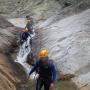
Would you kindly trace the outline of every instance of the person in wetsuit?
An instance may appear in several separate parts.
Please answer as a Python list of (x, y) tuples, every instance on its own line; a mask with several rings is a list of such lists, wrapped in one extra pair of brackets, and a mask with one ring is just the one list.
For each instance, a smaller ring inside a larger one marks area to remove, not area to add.
[(52, 60), (50, 59), (49, 59), (48, 55), (48, 51), (45, 49), (44, 49), (40, 51), (39, 54), (39, 60), (37, 61), (35, 65), (31, 70), (29, 74), (30, 76), (35, 70), (39, 75), (39, 76), (37, 80), (36, 86), (36, 90), (41, 90), (42, 88), (42, 86), (44, 86), (44, 90), (50, 90), (50, 88), (54, 88), (56, 79), (56, 69), (54, 64)]

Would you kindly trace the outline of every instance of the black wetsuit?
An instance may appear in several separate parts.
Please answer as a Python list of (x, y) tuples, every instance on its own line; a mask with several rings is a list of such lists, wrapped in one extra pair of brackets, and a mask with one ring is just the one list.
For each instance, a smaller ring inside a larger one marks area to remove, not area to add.
[(29, 74), (30, 75), (35, 71), (37, 71), (39, 75), (39, 78), (37, 79), (36, 90), (41, 90), (41, 89), (44, 84), (44, 90), (49, 90), (50, 84), (55, 82), (56, 78), (56, 71), (55, 66), (52, 62), (52, 60), (47, 59), (44, 64), (41, 60), (38, 61), (32, 69)]

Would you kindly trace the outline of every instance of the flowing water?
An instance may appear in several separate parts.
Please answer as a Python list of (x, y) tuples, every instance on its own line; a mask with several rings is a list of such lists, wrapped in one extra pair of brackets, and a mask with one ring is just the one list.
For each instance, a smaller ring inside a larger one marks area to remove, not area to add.
[[(35, 35), (34, 33), (33, 36), (32, 34), (30, 38), (30, 35), (25, 42), (21, 45), (20, 46), (19, 51), (17, 55), (17, 57), (15, 61), (16, 62), (22, 65), (24, 68), (28, 76), (28, 72), (29, 73), (31, 68), (32, 68), (27, 62), (27, 58), (28, 54), (31, 52), (31, 48), (30, 41), (32, 36), (32, 39)], [(34, 72), (31, 76), (32, 80), (34, 78), (35, 74)]]

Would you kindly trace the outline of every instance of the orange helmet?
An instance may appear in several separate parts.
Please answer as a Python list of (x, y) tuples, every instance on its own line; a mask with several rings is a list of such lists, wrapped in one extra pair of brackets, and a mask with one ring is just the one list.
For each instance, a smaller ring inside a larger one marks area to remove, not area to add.
[(40, 50), (39, 54), (39, 58), (44, 58), (48, 57), (48, 51), (45, 49), (41, 49), (43, 50)]

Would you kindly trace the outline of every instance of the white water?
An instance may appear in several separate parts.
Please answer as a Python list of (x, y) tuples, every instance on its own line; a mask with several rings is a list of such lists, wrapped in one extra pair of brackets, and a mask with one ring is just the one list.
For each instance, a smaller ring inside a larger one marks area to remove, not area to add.
[[(35, 31), (34, 34), (31, 35), (31, 38), (30, 36), (28, 37), (26, 42), (24, 42), (19, 48), (19, 52), (18, 50), (17, 56), (15, 62), (16, 62), (22, 65), (24, 68), (27, 74), (28, 75), (32, 67), (27, 63), (27, 58), (28, 54), (31, 52), (31, 48), (30, 41), (32, 36), (32, 38), (35, 37)], [(24, 18), (16, 18), (8, 20), (10, 22), (15, 26), (17, 27), (24, 28), (26, 24), (26, 22)], [(36, 74), (34, 72), (31, 76), (31, 79), (35, 79)], [(28, 48), (25, 47), (26, 45), (27, 47)], [(34, 31), (34, 30), (33, 29), (33, 31)]]
[[(17, 57), (15, 61), (16, 62), (22, 65), (24, 68), (27, 74), (29, 74), (30, 71), (32, 67), (27, 63), (27, 57), (28, 55), (31, 51), (31, 47), (30, 43), (31, 37), (29, 36), (26, 42), (25, 42), (20, 46), (19, 51), (17, 55)], [(31, 76), (32, 79), (35, 78), (35, 74), (34, 72)], [(32, 36), (32, 38), (36, 35), (34, 34), (30, 36)], [(26, 45), (27, 47), (28, 48), (25, 47)]]

